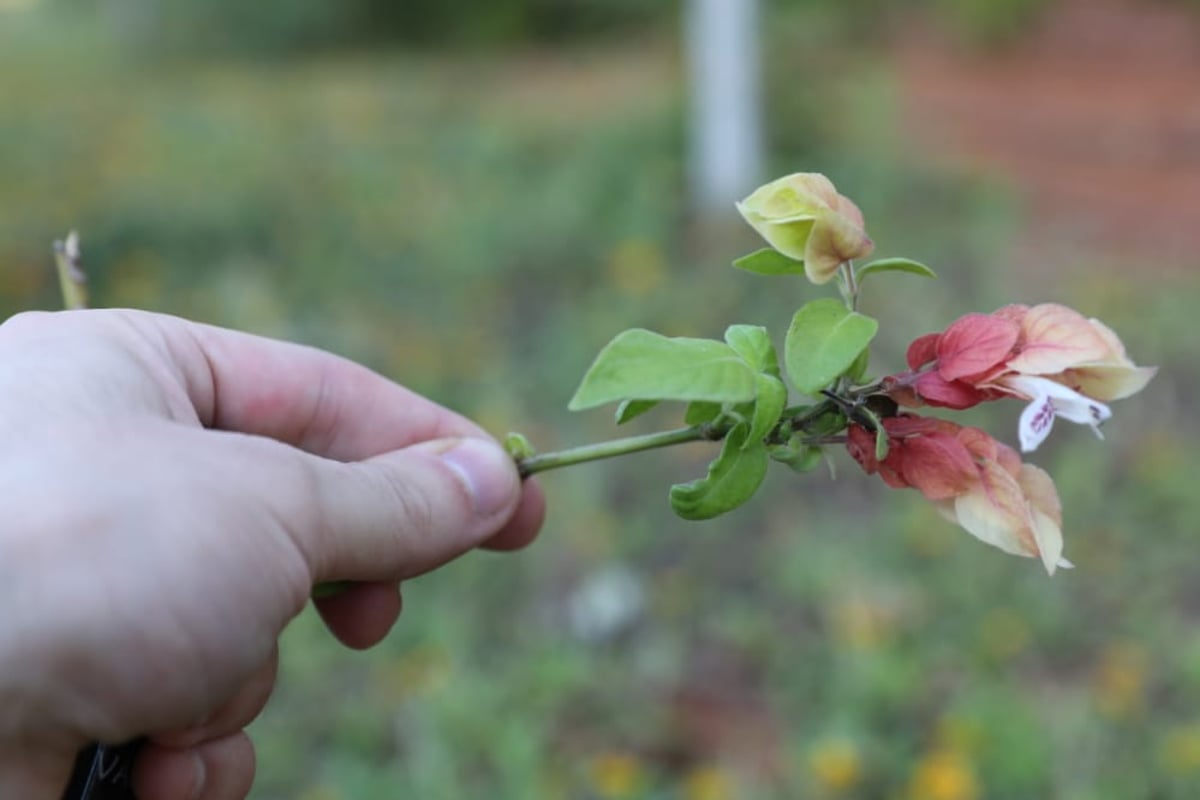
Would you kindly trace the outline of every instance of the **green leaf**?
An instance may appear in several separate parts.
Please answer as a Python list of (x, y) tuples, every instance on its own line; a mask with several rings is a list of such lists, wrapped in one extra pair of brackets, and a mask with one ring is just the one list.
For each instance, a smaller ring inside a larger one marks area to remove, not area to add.
[(766, 446), (760, 442), (749, 441), (749, 425), (739, 424), (732, 429), (725, 439), (720, 454), (709, 466), (707, 477), (689, 483), (673, 485), (670, 491), (670, 499), (673, 510), (682, 518), (690, 520), (702, 520), (712, 518), (742, 505), (753, 495), (764, 479), (769, 461)]
[(887, 457), (889, 450), (889, 441), (886, 431), (879, 418), (874, 412), (865, 407), (861, 407), (857, 410), (857, 414), (865, 419), (874, 431), (876, 436), (875, 457), (877, 461), (883, 461)]
[(875, 335), (879, 324), (874, 319), (849, 310), (839, 301), (829, 298), (810, 302), (796, 312), (788, 331), (785, 346), (785, 361), (789, 376), (798, 389), (808, 394), (814, 394), (826, 387), (848, 370)]
[(758, 274), (767, 275), (804, 274), (804, 262), (785, 255), (771, 248), (765, 248), (734, 260), (733, 267)]
[(691, 426), (705, 424), (714, 421), (721, 415), (723, 408), (721, 404), (702, 401), (696, 401), (688, 404), (685, 414), (684, 423)]
[(660, 401), (654, 400), (645, 400), (629, 399), (624, 401), (619, 405), (615, 414), (616, 425), (621, 425), (635, 418), (657, 406)]
[(769, 455), (771, 459), (784, 464), (796, 472), (801, 473), (809, 472), (821, 463), (823, 452), (822, 447), (807, 445), (798, 442), (794, 444), (780, 445), (769, 448)]
[(721, 342), (706, 339), (670, 338), (642, 329), (632, 329), (619, 334), (600, 353), (584, 377), (568, 407), (574, 411), (626, 399), (728, 402), (743, 402), (753, 399), (755, 392), (754, 373), (732, 348)]
[(765, 327), (752, 325), (736, 324), (727, 328), (724, 337), (729, 346), (742, 357), (753, 370), (777, 376), (780, 374), (776, 350)]
[(848, 422), (845, 414), (839, 410), (820, 415), (811, 425), (806, 426), (808, 431), (815, 435), (819, 435), (830, 436), (839, 434), (846, 429)]
[(504, 438), (503, 445), (507, 453), (515, 460), (519, 460), (531, 457), (536, 454), (536, 450), (527, 438), (522, 434), (515, 432), (510, 432)]
[(760, 374), (755, 377), (758, 390), (751, 418), (751, 429), (743, 448), (755, 442), (761, 443), (778, 422), (787, 402), (787, 388), (779, 378), (766, 374)]
[(870, 350), (864, 348), (848, 369), (844, 374), (853, 383), (857, 383), (861, 381), (865, 375), (869, 366), (870, 358)]
[(937, 275), (931, 268), (919, 262), (905, 258), (888, 258), (874, 261), (859, 266), (855, 271), (856, 277), (860, 282), (869, 275), (887, 272), (902, 272), (936, 279)]

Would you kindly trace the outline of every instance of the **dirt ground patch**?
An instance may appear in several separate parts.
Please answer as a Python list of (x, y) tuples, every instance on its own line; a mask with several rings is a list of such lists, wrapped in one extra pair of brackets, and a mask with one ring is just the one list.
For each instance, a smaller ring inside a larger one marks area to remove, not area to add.
[(1200, 16), (1174, 4), (1136, 0), (1061, 0), (1049, 9), (1022, 40), (996, 53), (968, 52), (926, 29), (902, 36), (897, 59), (906, 126), (916, 146), (930, 157), (964, 169), (1002, 175), (1020, 189), (1028, 203), (1029, 223), (1019, 247), (1025, 255), (1071, 252), (1097, 254), (1114, 263), (1132, 258), (1176, 269), (1200, 265)]

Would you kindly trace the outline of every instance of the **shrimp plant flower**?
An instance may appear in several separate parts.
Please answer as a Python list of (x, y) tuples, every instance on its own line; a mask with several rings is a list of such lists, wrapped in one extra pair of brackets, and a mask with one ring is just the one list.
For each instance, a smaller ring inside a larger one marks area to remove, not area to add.
[(806, 277), (815, 284), (825, 284), (833, 278), (841, 265), (850, 260), (869, 256), (875, 246), (866, 233), (863, 215), (855, 203), (839, 193), (828, 178), (818, 173), (794, 173), (762, 186), (736, 205), (743, 218), (779, 253), (803, 263)]
[(736, 204), (736, 209), (769, 246), (734, 261), (735, 268), (770, 277), (802, 276), (818, 287), (834, 282), (841, 297), (816, 297), (799, 306), (782, 338), (782, 354), (767, 327), (746, 323), (729, 325), (722, 339), (670, 337), (644, 329), (624, 330), (602, 348), (568, 405), (577, 411), (615, 402), (617, 425), (623, 425), (665, 403), (681, 403), (684, 426), (551, 453), (537, 453), (524, 437), (510, 436), (510, 450), (524, 474), (661, 447), (696, 442), (721, 443), (704, 476), (670, 487), (672, 510), (687, 520), (711, 519), (746, 503), (761, 485), (771, 461), (805, 474), (843, 448), (866, 471), (896, 488), (916, 488), (940, 513), (976, 538), (1008, 553), (1038, 559), (1050, 574), (1065, 566), (1062, 505), (1050, 475), (983, 430), (912, 411), (921, 408), (955, 410), (1012, 397), (1026, 402), (1017, 437), (1022, 451), (1035, 451), (1059, 418), (1099, 429), (1113, 414), (1108, 404), (1141, 391), (1155, 375), (1155, 368), (1135, 365), (1118, 336), (1104, 324), (1061, 304), (1008, 305), (990, 313), (966, 313), (941, 331), (920, 336), (907, 347), (905, 371), (874, 378), (867, 374), (879, 322), (858, 310), (863, 286), (888, 272), (936, 278), (929, 266), (895, 256), (857, 264), (875, 251), (859, 207), (818, 172), (796, 172), (763, 185)]
[(893, 399), (903, 406), (918, 407), (924, 405), (963, 409), (984, 401), (1013, 395), (1029, 402), (1019, 420), (1019, 440), (1023, 451), (1032, 452), (1048, 437), (1056, 417), (1089, 426), (1100, 436), (1100, 425), (1113, 415), (1107, 403), (1130, 396), (1144, 388), (1156, 373), (1156, 368), (1135, 365), (1117, 335), (1103, 323), (1060, 304), (1049, 303), (1033, 306), (1009, 305), (989, 314), (968, 314), (955, 321), (942, 332), (927, 334), (914, 340), (905, 354), (910, 371), (886, 378), (884, 383)]

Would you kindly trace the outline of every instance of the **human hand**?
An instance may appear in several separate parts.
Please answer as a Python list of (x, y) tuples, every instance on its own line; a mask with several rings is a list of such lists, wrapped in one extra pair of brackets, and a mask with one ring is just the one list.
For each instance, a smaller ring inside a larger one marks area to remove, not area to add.
[(357, 581), (347, 592), (315, 602), (332, 634), (350, 647), (367, 648), (384, 637), (400, 613), (399, 583), (479, 546), (509, 550), (531, 542), (541, 524), (545, 500), (534, 482), (521, 483), (510, 457), (475, 424), (349, 361), (312, 349), (143, 312), (85, 311), (18, 315), (0, 326), (0, 496), (5, 498), (0, 556), (0, 797), (58, 800), (78, 750), (90, 741), (117, 742), (148, 735), (134, 774), (141, 800), (240, 798), (249, 790), (254, 770), (253, 748), (242, 730), (263, 708), (275, 678), (277, 636), (307, 602), (314, 583), (336, 580)]

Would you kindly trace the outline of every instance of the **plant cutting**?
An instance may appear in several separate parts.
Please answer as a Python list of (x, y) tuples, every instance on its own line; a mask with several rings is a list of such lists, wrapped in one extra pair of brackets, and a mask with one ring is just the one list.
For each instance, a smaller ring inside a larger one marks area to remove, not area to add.
[(616, 403), (615, 420), (619, 426), (664, 402), (681, 404), (683, 427), (553, 452), (538, 453), (524, 436), (511, 433), (506, 442), (523, 475), (689, 442), (710, 441), (720, 447), (705, 476), (670, 487), (672, 509), (685, 520), (713, 519), (747, 502), (759, 488), (772, 461), (804, 474), (842, 447), (869, 474), (878, 474), (892, 488), (916, 488), (945, 516), (977, 538), (1011, 554), (1039, 559), (1049, 574), (1070, 564), (1063, 555), (1061, 504), (1051, 477), (983, 430), (915, 412), (919, 408), (964, 409), (985, 402), (1015, 399), (1028, 403), (1018, 422), (1020, 450), (1031, 453), (1047, 438), (1057, 418), (1088, 426), (1100, 437), (1100, 425), (1113, 415), (1108, 404), (1141, 391), (1157, 370), (1134, 364), (1117, 335), (1101, 322), (1060, 304), (1008, 305), (989, 314), (968, 313), (940, 331), (920, 336), (908, 346), (906, 372), (869, 377), (869, 346), (878, 333), (879, 322), (857, 310), (864, 285), (892, 272), (935, 278), (934, 270), (912, 259), (893, 257), (863, 262), (875, 250), (859, 208), (820, 173), (796, 173), (768, 183), (737, 204), (737, 211), (770, 245), (733, 262), (738, 270), (785, 279), (801, 277), (816, 286), (835, 285), (840, 296), (812, 299), (796, 311), (785, 334), (782, 361), (766, 327), (733, 323), (721, 340), (664, 336), (642, 328), (623, 331), (604, 347), (585, 374), (568, 407), (576, 411)]

